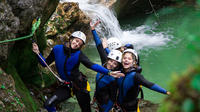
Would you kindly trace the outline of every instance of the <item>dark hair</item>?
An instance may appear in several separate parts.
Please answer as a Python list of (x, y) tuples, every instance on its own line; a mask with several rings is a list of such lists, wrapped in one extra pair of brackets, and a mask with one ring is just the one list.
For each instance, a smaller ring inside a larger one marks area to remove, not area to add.
[[(119, 62), (117, 62), (118, 64), (116, 68), (114, 68), (114, 71), (120, 70), (122, 68), (122, 64)], [(103, 67), (108, 68), (106, 66), (108, 61), (111, 59), (109, 58), (107, 58), (107, 60), (103, 65)]]
[[(70, 36), (69, 40), (70, 46), (71, 49), (71, 41), (70, 40), (74, 41), (73, 40), (74, 38), (78, 38), (76, 37)], [(85, 44), (84, 41), (83, 43), (80, 47), (79, 49), (82, 49)]]

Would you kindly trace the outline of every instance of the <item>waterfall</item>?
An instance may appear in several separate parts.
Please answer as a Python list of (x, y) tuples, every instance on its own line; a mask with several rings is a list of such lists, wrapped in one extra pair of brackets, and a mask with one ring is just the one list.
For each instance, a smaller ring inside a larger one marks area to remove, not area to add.
[[(168, 35), (164, 32), (153, 32), (152, 28), (146, 25), (144, 25), (137, 27), (133, 29), (122, 30), (116, 17), (115, 16), (113, 11), (102, 4), (101, 4), (97, 2), (99, 0), (62, 0), (60, 1), (61, 3), (66, 2), (78, 2), (79, 4), (80, 9), (88, 16), (91, 18), (93, 23), (99, 19), (102, 22), (96, 28), (96, 30), (98, 33), (100, 37), (104, 37), (108, 38), (112, 37), (116, 37), (120, 39), (123, 45), (130, 43), (134, 45), (135, 49), (140, 50), (145, 48), (145, 49), (162, 46), (166, 45), (168, 41), (169, 42), (171, 39), (173, 37)], [(149, 34), (146, 34), (147, 31), (152, 33)]]

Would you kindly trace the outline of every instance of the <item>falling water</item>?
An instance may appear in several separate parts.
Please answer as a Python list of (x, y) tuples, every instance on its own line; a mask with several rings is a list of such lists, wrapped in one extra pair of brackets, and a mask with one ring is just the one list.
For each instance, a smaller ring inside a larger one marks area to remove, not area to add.
[[(66, 2), (78, 2), (79, 4), (80, 9), (87, 15), (91, 18), (93, 23), (99, 19), (100, 21), (101, 19), (101, 24), (96, 27), (96, 29), (100, 37), (105, 37), (109, 38), (111, 37), (115, 37), (119, 38), (122, 42), (124, 44), (128, 43), (132, 43), (137, 50), (145, 49), (162, 46), (166, 45), (170, 40), (173, 37), (168, 35), (164, 32), (154, 32), (152, 27), (151, 27), (144, 25), (137, 27), (133, 29), (122, 30), (116, 17), (115, 16), (113, 11), (102, 4), (98, 3), (94, 0), (92, 0), (92, 2), (89, 0), (61, 0), (61, 3)], [(146, 33), (144, 32), (152, 32), (150, 33)]]

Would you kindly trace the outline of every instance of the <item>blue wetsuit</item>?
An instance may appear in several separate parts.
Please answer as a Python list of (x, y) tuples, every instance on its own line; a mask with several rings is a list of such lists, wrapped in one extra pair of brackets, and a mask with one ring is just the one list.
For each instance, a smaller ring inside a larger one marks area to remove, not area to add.
[[(109, 112), (111, 110), (116, 99), (117, 89), (117, 84), (115, 78), (111, 76), (106, 75), (99, 73), (97, 73), (96, 78), (96, 87), (95, 98), (96, 98), (98, 103), (99, 109), (100, 112)], [(92, 32), (96, 45), (98, 51), (101, 59), (102, 64), (106, 64), (107, 58), (107, 54), (104, 50), (102, 44), (102, 43), (96, 31), (94, 30), (92, 30)]]
[(134, 111), (136, 112), (137, 108), (138, 99), (137, 99), (139, 92), (139, 86), (142, 85), (150, 89), (161, 93), (166, 94), (167, 92), (166, 90), (153, 83), (146, 80), (140, 73), (136, 73), (134, 68), (132, 68), (129, 72), (125, 73), (125, 77), (122, 77), (117, 79), (117, 83), (119, 88), (118, 102), (119, 104), (122, 108), (124, 110), (127, 112), (130, 111)]
[[(97, 72), (99, 72), (107, 75), (109, 72), (110, 71), (101, 66), (97, 64), (92, 63), (80, 50), (74, 50), (70, 48), (64, 46), (67, 46), (65, 45), (57, 45), (53, 47), (53, 49), (47, 58), (46, 60), (44, 57), (42, 57), (46, 62), (48, 65), (55, 61), (56, 68), (58, 73), (60, 76), (60, 78), (66, 81), (80, 82), (79, 81), (79, 77), (81, 77), (81, 73), (79, 71), (79, 67), (80, 63), (81, 63), (88, 68), (89, 68)], [(47, 100), (45, 103), (45, 108), (50, 112), (55, 112), (55, 105), (71, 97), (71, 90), (68, 86), (64, 85), (64, 86), (59, 87), (51, 98), (47, 99)], [(81, 108), (82, 112), (91, 112), (90, 103), (90, 97), (89, 93), (86, 93), (82, 91), (76, 90), (78, 89), (73, 89), (73, 92), (76, 96), (79, 104)], [(46, 66), (39, 57), (39, 63), (40, 61), (41, 65), (45, 67)], [(41, 53), (40, 56), (42, 56)]]

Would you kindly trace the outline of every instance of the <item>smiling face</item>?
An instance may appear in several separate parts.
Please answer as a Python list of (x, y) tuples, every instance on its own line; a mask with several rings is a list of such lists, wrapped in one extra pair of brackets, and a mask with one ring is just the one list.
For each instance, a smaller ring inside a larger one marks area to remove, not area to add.
[(116, 61), (112, 59), (109, 59), (107, 62), (106, 67), (107, 69), (112, 70), (116, 69), (118, 67), (119, 63)]
[(83, 41), (81, 39), (77, 38), (73, 38), (72, 40), (71, 38), (71, 48), (74, 49), (78, 49), (83, 45)]
[(133, 65), (133, 64), (135, 60), (135, 57), (133, 60), (133, 56), (132, 53), (131, 53), (128, 52), (124, 54), (122, 58), (122, 64), (124, 69), (128, 69), (134, 66)]

